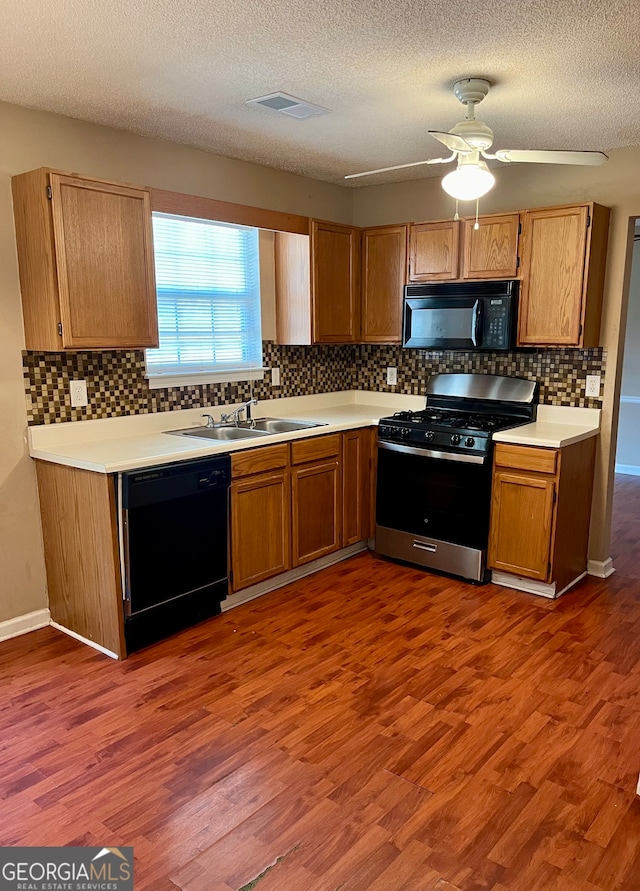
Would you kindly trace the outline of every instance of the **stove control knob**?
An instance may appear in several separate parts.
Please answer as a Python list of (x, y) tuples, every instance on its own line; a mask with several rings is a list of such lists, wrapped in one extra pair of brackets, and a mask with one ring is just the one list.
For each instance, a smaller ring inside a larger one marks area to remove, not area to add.
[(411, 432), (411, 429), (409, 428), (403, 428), (402, 430), (402, 434), (405, 438), (409, 436)]
[(457, 434), (453, 434), (450, 441), (452, 445), (459, 445), (461, 441), (461, 436)]
[(434, 431), (427, 431), (424, 435), (425, 439), (430, 442), (434, 440), (435, 436), (435, 435)]
[(465, 441), (465, 446), (472, 448), (475, 444), (475, 439), (472, 437), (467, 437)]

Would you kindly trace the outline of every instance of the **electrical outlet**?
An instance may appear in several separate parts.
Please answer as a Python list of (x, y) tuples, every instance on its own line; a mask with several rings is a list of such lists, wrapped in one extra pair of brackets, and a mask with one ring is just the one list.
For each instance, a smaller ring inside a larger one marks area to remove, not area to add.
[(387, 367), (387, 385), (397, 385), (397, 367)]
[(586, 396), (598, 398), (600, 397), (601, 380), (601, 375), (586, 375)]
[(272, 386), (276, 387), (280, 386), (280, 367), (271, 367), (271, 380)]
[(75, 380), (70, 382), (70, 391), (71, 407), (83, 407), (88, 405), (87, 386), (85, 380)]

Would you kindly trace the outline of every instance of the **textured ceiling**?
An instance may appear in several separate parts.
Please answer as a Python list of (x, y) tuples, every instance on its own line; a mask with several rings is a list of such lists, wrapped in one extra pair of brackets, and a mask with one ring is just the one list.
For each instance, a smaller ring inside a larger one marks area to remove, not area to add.
[[(465, 113), (450, 89), (455, 80), (471, 75), (486, 76), (494, 86), (476, 112), (495, 132), (494, 148), (580, 149), (601, 150), (640, 144), (640, 7), (637, 0), (606, 4), (599, 0), (490, 0), (482, 4), (459, 0), (406, 0), (401, 4), (386, 0), (291, 0), (275, 4), (254, 0), (62, 0), (4, 0), (0, 36), (0, 99), (166, 139), (343, 185), (345, 173), (442, 156), (441, 146), (425, 133), (427, 129), (449, 130)], [(281, 90), (331, 110), (329, 115), (300, 120), (262, 108), (245, 105), (245, 100)], [(357, 185), (442, 174), (442, 167), (427, 167), (350, 182)]]

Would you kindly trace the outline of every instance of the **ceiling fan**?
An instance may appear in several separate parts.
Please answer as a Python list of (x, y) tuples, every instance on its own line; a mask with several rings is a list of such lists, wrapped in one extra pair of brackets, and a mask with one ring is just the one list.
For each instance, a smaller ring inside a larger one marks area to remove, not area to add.
[(448, 157), (431, 159), (348, 175), (344, 179), (351, 179), (389, 171), (419, 166), (457, 162), (457, 168), (443, 178), (442, 185), (445, 191), (457, 200), (475, 200), (488, 192), (495, 180), (486, 163), (487, 159), (510, 163), (542, 163), (595, 166), (604, 163), (609, 157), (600, 151), (568, 151), (514, 150), (504, 149), (489, 153), (494, 137), (493, 130), (475, 117), (475, 106), (487, 96), (491, 85), (487, 79), (479, 77), (470, 77), (454, 82), (453, 93), (466, 108), (466, 119), (457, 123), (449, 132), (427, 131), (452, 152)]

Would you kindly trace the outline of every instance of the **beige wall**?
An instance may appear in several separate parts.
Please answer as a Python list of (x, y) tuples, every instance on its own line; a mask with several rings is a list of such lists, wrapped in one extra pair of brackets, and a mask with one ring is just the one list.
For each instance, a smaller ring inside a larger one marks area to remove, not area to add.
[[(632, 218), (640, 215), (640, 147), (611, 151), (609, 162), (599, 168), (579, 168), (532, 165), (502, 165), (496, 173), (497, 186), (480, 202), (481, 213), (487, 213), (592, 200), (612, 209), (602, 326), (601, 343), (608, 351), (601, 434), (598, 453), (589, 556), (593, 560), (604, 561), (609, 555), (609, 545), (615, 450), (622, 349), (628, 292), (628, 255), (631, 249)], [(413, 220), (417, 221), (452, 217), (453, 201), (442, 191), (438, 177), (417, 181), (357, 189), (354, 200), (354, 224), (364, 226)], [(461, 213), (473, 213), (473, 205), (467, 205)]]
[[(0, 129), (2, 149), (0, 153), (0, 622), (47, 606), (46, 588), (35, 476), (25, 443), (26, 415), (20, 350), (24, 347), (10, 187), (10, 176), (42, 166), (211, 197), (233, 202), (351, 223), (352, 195), (347, 189), (234, 160), (211, 155), (191, 148), (44, 113), (0, 103)], [(268, 316), (267, 329), (274, 327)]]
[(625, 401), (630, 398), (635, 400), (640, 399), (640, 317), (640, 241), (634, 242), (626, 326), (625, 343), (621, 384), (621, 396), (616, 455), (616, 464), (634, 468), (640, 473), (640, 402)]

